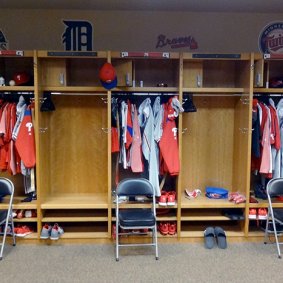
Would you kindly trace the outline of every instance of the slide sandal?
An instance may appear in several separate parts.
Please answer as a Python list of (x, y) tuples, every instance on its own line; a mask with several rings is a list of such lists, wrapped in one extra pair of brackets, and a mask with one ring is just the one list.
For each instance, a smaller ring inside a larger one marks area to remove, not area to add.
[(204, 232), (204, 240), (205, 248), (210, 249), (212, 249), (214, 247), (215, 235), (214, 228), (212, 227), (207, 227), (205, 231)]
[(222, 249), (226, 249), (227, 247), (226, 234), (224, 230), (220, 227), (215, 227), (214, 232), (215, 230), (215, 234), (217, 241), (218, 247)]

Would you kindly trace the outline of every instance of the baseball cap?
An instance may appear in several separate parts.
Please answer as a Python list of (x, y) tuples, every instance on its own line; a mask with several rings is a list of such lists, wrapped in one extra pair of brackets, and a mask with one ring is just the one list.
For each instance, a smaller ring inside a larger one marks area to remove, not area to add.
[(117, 77), (115, 69), (111, 64), (107, 62), (108, 63), (104, 63), (99, 72), (99, 78), (103, 87), (109, 90), (110, 89), (115, 88), (117, 85)]

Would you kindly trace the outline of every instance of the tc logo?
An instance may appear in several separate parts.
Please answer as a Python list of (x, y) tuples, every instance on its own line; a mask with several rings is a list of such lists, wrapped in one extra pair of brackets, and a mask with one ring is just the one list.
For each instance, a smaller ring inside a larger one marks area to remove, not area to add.
[(62, 36), (63, 40), (63, 42), (65, 45), (65, 50), (70, 51), (81, 51), (83, 50), (88, 51), (92, 51), (92, 40), (93, 42), (92, 35), (93, 31), (92, 30), (92, 24), (86, 21), (71, 21), (63, 20), (64, 24), (67, 26)]

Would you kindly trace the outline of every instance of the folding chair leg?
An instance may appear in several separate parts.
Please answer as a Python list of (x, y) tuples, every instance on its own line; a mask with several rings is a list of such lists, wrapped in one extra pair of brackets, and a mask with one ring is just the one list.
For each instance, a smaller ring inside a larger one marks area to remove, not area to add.
[(5, 224), (4, 233), (1, 246), (0, 256), (0, 260), (2, 260), (3, 253), (5, 245), (6, 238), (8, 225), (8, 221), (6, 221)]
[(267, 240), (268, 230), (269, 221), (270, 215), (270, 210), (268, 210), (268, 214), (267, 217), (265, 230), (264, 239), (264, 244), (267, 244)]
[(13, 246), (16, 246), (16, 239), (14, 229), (14, 222), (12, 218), (11, 223), (12, 234), (13, 242)]
[(116, 261), (119, 261), (119, 228), (117, 220), (116, 222), (116, 229), (115, 233), (116, 239)]
[(278, 254), (278, 258), (282, 259), (281, 258), (281, 255), (279, 241), (277, 233), (276, 225), (274, 219), (272, 219), (274, 231), (276, 244)]
[(155, 245), (155, 250), (156, 260), (160, 259), (159, 258), (158, 251), (157, 236), (157, 226), (155, 223), (154, 231)]

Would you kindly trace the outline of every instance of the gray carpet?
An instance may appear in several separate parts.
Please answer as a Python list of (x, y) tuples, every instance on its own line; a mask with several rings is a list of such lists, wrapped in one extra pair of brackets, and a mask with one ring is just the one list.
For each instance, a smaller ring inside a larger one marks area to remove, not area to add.
[(215, 248), (211, 250), (205, 249), (201, 243), (171, 244), (159, 244), (160, 259), (156, 262), (152, 247), (139, 248), (123, 248), (119, 262), (115, 262), (114, 245), (106, 244), (85, 244), (81, 245), (65, 244), (58, 242), (54, 245), (19, 244), (15, 247), (6, 244), (4, 257), (0, 264), (0, 283), (11, 282), (56, 282), (60, 283), (69, 282), (155, 282), (242, 282), (283, 282), (283, 259), (278, 259), (274, 245), (265, 245), (261, 243), (237, 243), (229, 244), (226, 250)]

